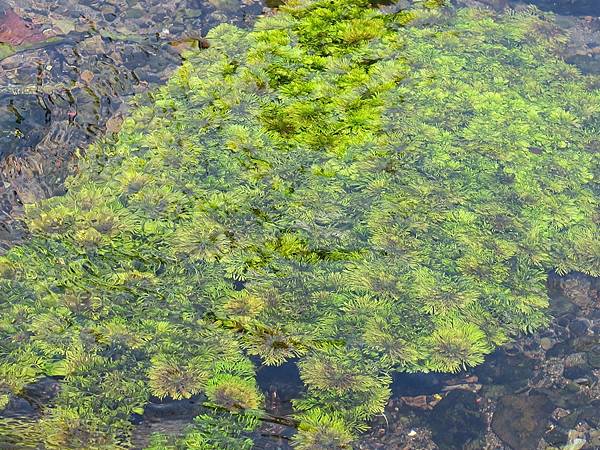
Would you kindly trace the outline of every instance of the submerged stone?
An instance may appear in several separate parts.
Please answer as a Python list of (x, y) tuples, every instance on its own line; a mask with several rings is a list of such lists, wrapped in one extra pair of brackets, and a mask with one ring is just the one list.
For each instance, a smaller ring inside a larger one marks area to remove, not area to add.
[(432, 429), (433, 439), (440, 448), (451, 450), (461, 450), (467, 448), (482, 448), (486, 425), (483, 413), (480, 411), (477, 399), (477, 395), (471, 392), (459, 390), (449, 392), (437, 405), (429, 415), (429, 425)]
[(578, 337), (587, 334), (587, 333), (589, 326), (589, 321), (586, 319), (574, 319), (569, 325), (569, 330), (571, 334)]
[(590, 351), (587, 356), (588, 362), (592, 367), (596, 369), (600, 369), (600, 343), (599, 345), (595, 345)]
[(25, 20), (19, 16), (10, 8), (3, 8), (0, 4), (0, 43), (9, 44), (15, 46), (39, 42), (46, 39), (43, 33), (33, 24)]
[(529, 0), (529, 3), (539, 6), (540, 8), (555, 12), (559, 14), (568, 15), (591, 16), (600, 16), (600, 3), (596, 0)]
[(534, 395), (530, 396), (524, 395), (508, 395), (501, 398), (493, 417), (491, 425), (493, 430), (498, 436), (503, 441), (515, 449), (524, 450), (536, 450), (538, 443), (546, 430), (546, 425), (554, 408), (548, 399), (542, 395)]

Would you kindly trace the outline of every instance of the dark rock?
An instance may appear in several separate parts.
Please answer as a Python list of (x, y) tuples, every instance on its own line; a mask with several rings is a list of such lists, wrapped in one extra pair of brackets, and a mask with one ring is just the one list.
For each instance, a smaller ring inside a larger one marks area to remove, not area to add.
[[(573, 382), (568, 382), (564, 387), (564, 392), (570, 394), (577, 394), (579, 393), (581, 389), (579, 385), (577, 383)], [(566, 403), (564, 403), (563, 398), (566, 396), (563, 396), (559, 401), (558, 405), (562, 407), (566, 405)]]
[(593, 427), (600, 427), (600, 401), (596, 401), (596, 405), (592, 404), (585, 407), (580, 411), (579, 419), (584, 420), (589, 423)]
[(567, 340), (570, 336), (570, 334), (567, 328), (559, 325), (555, 325), (552, 330), (554, 333), (556, 342), (557, 341), (562, 341)]
[(575, 366), (573, 367), (568, 367), (564, 369), (563, 375), (567, 378), (573, 380), (581, 378), (586, 378), (589, 374), (589, 370), (584, 366)]
[[(0, 410), (0, 417), (33, 417), (39, 415), (43, 407), (49, 403), (58, 393), (60, 389), (60, 385), (57, 379), (50, 377), (45, 377), (27, 386), (23, 390), (21, 397), (11, 396), (8, 405), (2, 410)], [(0, 449), (3, 448), (0, 441)]]
[(501, 398), (493, 417), (492, 422), (492, 428), (499, 438), (514, 449), (523, 450), (535, 450), (546, 429), (546, 424), (554, 408), (546, 396), (542, 395), (509, 395)]
[(442, 449), (447, 449), (482, 448), (482, 441), (486, 426), (484, 418), (477, 402), (477, 395), (472, 392), (460, 390), (450, 391), (446, 397), (439, 402), (430, 415), (430, 425), (434, 442)]
[(571, 367), (582, 366), (586, 364), (587, 364), (587, 360), (586, 355), (584, 352), (577, 352), (569, 355), (565, 358), (564, 362), (564, 366), (567, 367)]
[(202, 396), (195, 396), (189, 399), (173, 400), (168, 398), (163, 400), (153, 399), (148, 403), (146, 404), (142, 420), (172, 420), (185, 418), (190, 420), (200, 413), (204, 397)]
[(574, 318), (574, 314), (566, 314), (556, 319), (556, 321), (558, 325), (563, 327), (567, 327)]
[(582, 336), (586, 334), (589, 326), (589, 322), (585, 319), (574, 319), (569, 325), (569, 330), (573, 336)]
[(557, 427), (556, 427), (544, 435), (544, 440), (549, 444), (553, 446), (562, 446), (568, 442), (568, 436), (567, 432)]
[(475, 369), (475, 374), (479, 377), (479, 381), (485, 385), (500, 385), (505, 386), (511, 390), (514, 391), (527, 387), (528, 383), (534, 372), (533, 368), (534, 364), (534, 360), (520, 355), (516, 356), (509, 356), (503, 349), (499, 349), (486, 359), (486, 363)]
[(130, 422), (134, 425), (139, 425), (143, 423), (143, 415), (135, 413), (132, 413), (129, 418)]
[(550, 349), (547, 351), (546, 356), (549, 358), (561, 357), (565, 355), (569, 349), (568, 343), (564, 342), (562, 342), (555, 345)]
[(448, 380), (452, 378), (450, 374), (434, 373), (403, 373), (394, 373), (391, 387), (392, 391), (395, 396), (408, 396), (431, 395), (440, 392)]
[(587, 356), (588, 362), (593, 368), (599, 369), (600, 367), (600, 345), (595, 345), (588, 354)]
[(599, 343), (598, 336), (585, 335), (574, 339), (572, 345), (573, 349), (578, 352), (588, 352), (592, 350)]
[(534, 4), (541, 9), (555, 12), (556, 13), (565, 15), (588, 16), (600, 16), (600, 2), (597, 0), (567, 0), (563, 1), (551, 0), (530, 0), (530, 3)]
[(579, 415), (579, 412), (576, 411), (569, 414), (561, 418), (558, 422), (560, 426), (564, 429), (570, 430), (570, 429), (574, 428), (577, 423)]
[(31, 401), (39, 405), (43, 405), (47, 404), (56, 397), (60, 390), (60, 383), (58, 379), (51, 377), (45, 377), (29, 385), (24, 388), (24, 396)]
[(19, 397), (11, 397), (9, 401), (7, 406), (1, 411), (0, 417), (8, 418), (23, 417), (31, 417), (35, 415), (37, 411), (33, 404), (23, 398)]

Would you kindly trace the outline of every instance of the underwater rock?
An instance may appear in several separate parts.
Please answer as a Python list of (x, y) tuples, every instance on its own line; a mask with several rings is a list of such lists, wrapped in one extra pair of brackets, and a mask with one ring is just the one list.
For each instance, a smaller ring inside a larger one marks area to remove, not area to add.
[(543, 350), (547, 351), (551, 349), (554, 345), (555, 344), (551, 338), (545, 337), (540, 340), (540, 345)]
[(581, 308), (586, 308), (591, 306), (594, 302), (594, 294), (596, 293), (592, 286), (590, 278), (585, 275), (577, 273), (573, 273), (560, 280), (560, 286), (565, 296), (576, 305)]
[(544, 10), (552, 11), (558, 14), (581, 16), (600, 16), (600, 3), (596, 0), (528, 0), (527, 2), (535, 5)]
[(187, 418), (191, 421), (194, 417), (200, 413), (202, 403), (204, 400), (204, 396), (195, 396), (188, 399), (175, 400), (169, 399), (162, 400), (154, 399), (146, 405), (144, 409), (143, 420), (171, 420), (183, 418)]
[(580, 450), (585, 446), (587, 442), (585, 438), (581, 437), (581, 433), (576, 430), (571, 430), (568, 434), (568, 443), (564, 446), (562, 450)]
[(558, 424), (564, 429), (570, 429), (574, 427), (577, 423), (578, 418), (580, 414), (576, 411), (562, 417), (558, 420)]
[(586, 358), (586, 354), (582, 352), (577, 352), (579, 353), (573, 353), (567, 356), (564, 361), (565, 368), (569, 368), (578, 366), (582, 366), (586, 364), (587, 363)]
[(25, 20), (19, 16), (10, 8), (3, 9), (0, 4), (0, 43), (4, 43), (17, 46), (18, 45), (34, 43), (44, 41), (46, 38), (42, 32), (35, 25), (30, 22)]
[(508, 395), (501, 398), (492, 419), (491, 427), (498, 437), (503, 441), (516, 450), (535, 450), (539, 441), (543, 435), (545, 431), (547, 421), (554, 408), (546, 396), (542, 395)]
[(567, 352), (571, 350), (571, 349), (568, 342), (561, 342), (557, 344), (556, 344), (550, 349), (547, 351), (546, 356), (549, 358), (562, 358)]
[(524, 388), (528, 385), (528, 379), (532, 372), (535, 361), (531, 358), (510, 356), (502, 348), (489, 357), (484, 365), (478, 367), (474, 371), (478, 376), (481, 383), (485, 385), (497, 385), (505, 387), (507, 391), (517, 391)]
[(40, 405), (48, 404), (60, 391), (60, 384), (58, 379), (51, 377), (44, 377), (39, 380), (29, 385), (24, 388), (24, 395), (35, 404)]
[(419, 409), (431, 409), (428, 402), (428, 398), (425, 394), (411, 397), (407, 396), (400, 397), (401, 401), (408, 406)]
[(572, 335), (579, 337), (584, 335), (587, 333), (589, 326), (589, 322), (587, 319), (579, 318), (574, 320), (570, 323), (568, 328)]
[(0, 410), (0, 417), (4, 418), (19, 417), (30, 417), (36, 414), (37, 411), (33, 404), (25, 399), (24, 398), (11, 396), (5, 408)]
[(429, 419), (433, 440), (441, 449), (454, 450), (460, 450), (466, 448), (481, 448), (481, 440), (484, 435), (486, 425), (483, 414), (480, 410), (477, 395), (472, 392), (460, 390), (449, 392), (431, 412)]
[(590, 351), (587, 356), (588, 363), (594, 368), (596, 369), (600, 369), (600, 344), (595, 346), (590, 350)]
[(449, 374), (437, 373), (418, 373), (394, 373), (392, 377), (393, 381), (391, 387), (393, 394), (400, 397), (406, 397), (429, 396), (440, 392), (444, 387), (452, 379)]
[(572, 380), (577, 380), (586, 378), (589, 376), (590, 372), (589, 368), (583, 365), (579, 366), (567, 367), (565, 368), (563, 374), (565, 378)]
[(549, 444), (553, 446), (560, 446), (566, 443), (568, 439), (568, 433), (558, 427), (556, 427), (544, 434), (544, 440)]
[(600, 427), (600, 398), (592, 402), (588, 405), (582, 408), (579, 415), (579, 420), (584, 420), (591, 426), (596, 427)]
[(590, 352), (594, 347), (600, 343), (598, 336), (592, 335), (585, 335), (572, 340), (572, 349), (577, 352), (586, 353)]
[(4, 409), (0, 409), (0, 417), (31, 417), (39, 415), (43, 407), (49, 403), (57, 395), (60, 390), (59, 382), (55, 378), (49, 377), (44, 377), (39, 380), (26, 386), (23, 391), (21, 396), (10, 395), (8, 403)]

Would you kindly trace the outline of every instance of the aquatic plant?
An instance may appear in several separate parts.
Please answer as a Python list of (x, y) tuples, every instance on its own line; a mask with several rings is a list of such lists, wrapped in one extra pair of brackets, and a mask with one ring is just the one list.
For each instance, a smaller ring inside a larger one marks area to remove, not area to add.
[(157, 433), (152, 436), (151, 443), (146, 450), (210, 450), (214, 449), (231, 450), (247, 450), (253, 448), (253, 442), (249, 435), (259, 424), (258, 416), (248, 413), (239, 413), (233, 414), (213, 410), (210, 414), (205, 412), (195, 417), (193, 423), (187, 427), (184, 437), (176, 438)]
[(307, 412), (301, 416), (302, 421), (295, 439), (295, 447), (301, 450), (318, 450), (322, 449), (333, 450), (349, 449), (355, 437), (352, 433), (350, 427), (339, 414), (334, 413), (326, 413), (317, 408)]
[(250, 32), (224, 24), (209, 32), (210, 47), (187, 55), (183, 65), (149, 103), (134, 109), (116, 139), (92, 145), (80, 162), (79, 172), (68, 181), (68, 194), (28, 207), (29, 242), (10, 250), (0, 261), (0, 393), (3, 403), (43, 376), (61, 377), (61, 390), (29, 432), (55, 446), (89, 448), (126, 446), (132, 430), (131, 414), (141, 414), (152, 396), (177, 399), (200, 394), (208, 407), (179, 443), (157, 435), (155, 448), (245, 448), (263, 402), (250, 356), (274, 366), (296, 358), (307, 393), (293, 402), (300, 425), (295, 441), (298, 448), (349, 448), (353, 439), (387, 403), (391, 371), (455, 371), (480, 363), (493, 348), (518, 333), (531, 331), (547, 323), (545, 277), (550, 269), (599, 275), (597, 157), (600, 99), (597, 80), (583, 75), (556, 56), (563, 39), (550, 20), (534, 10), (497, 17), (480, 9), (382, 11), (366, 0), (292, 0), (276, 14), (260, 19)]

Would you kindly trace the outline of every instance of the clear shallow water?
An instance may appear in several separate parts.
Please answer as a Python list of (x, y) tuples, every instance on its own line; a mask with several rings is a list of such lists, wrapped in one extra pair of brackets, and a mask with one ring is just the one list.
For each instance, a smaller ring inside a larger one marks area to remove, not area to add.
[[(373, 421), (371, 430), (360, 440), (357, 449), (507, 449), (532, 450), (563, 447), (574, 442), (586, 443), (580, 448), (595, 449), (600, 446), (600, 388), (598, 384), (600, 372), (600, 281), (576, 274), (562, 278), (551, 274), (548, 287), (551, 298), (551, 313), (554, 318), (550, 327), (533, 335), (520, 338), (489, 356), (481, 366), (456, 374), (418, 374), (403, 373), (395, 374), (392, 389), (393, 395), (383, 416)], [(288, 400), (297, 397), (302, 387), (293, 364), (287, 364), (279, 368), (270, 368), (259, 374), (259, 381), (271, 400), (268, 409), (276, 418), (292, 412)], [(267, 423), (262, 428), (258, 448), (273, 449), (291, 449), (287, 442), (294, 429), (288, 424)]]
[[(375, 422), (373, 430), (361, 443), (362, 448), (441, 448), (498, 448), (512, 444), (513, 448), (536, 448), (541, 438), (554, 445), (565, 445), (569, 440), (569, 433), (584, 424), (579, 432), (589, 448), (594, 448), (592, 430), (597, 427), (597, 361), (597, 311), (598, 291), (593, 282), (583, 277), (570, 285), (577, 293), (568, 295), (556, 286), (567, 281), (555, 280), (550, 283), (557, 318), (550, 330), (519, 340), (515, 345), (499, 350), (480, 368), (458, 375), (397, 375), (393, 384), (394, 397), (385, 416)], [(78, 35), (76, 29), (69, 32), (74, 39), (36, 50), (25, 50), (13, 64), (24, 61), (21, 57), (32, 58), (30, 81), (40, 68), (59, 81), (66, 72), (73, 89), (60, 85), (48, 94), (37, 91), (33, 94), (6, 94), (6, 122), (2, 129), (18, 128), (23, 136), (5, 134), (5, 154), (26, 155), (33, 146), (39, 151), (45, 136), (54, 136), (47, 145), (59, 144), (67, 153), (57, 153), (52, 159), (55, 169), (47, 187), (40, 188), (41, 196), (60, 189), (60, 174), (68, 172), (56, 161), (67, 161), (73, 149), (95, 138), (127, 97), (163, 80), (179, 61), (175, 43), (180, 39), (165, 38), (164, 29), (184, 41), (187, 21), (171, 26), (171, 19), (162, 15), (128, 36)], [(136, 441), (141, 448), (152, 431), (177, 432), (196, 415), (199, 399), (174, 402), (153, 402), (142, 415), (131, 418), (138, 426)], [(289, 399), (295, 397), (301, 387), (294, 365), (286, 365), (277, 369), (260, 369), (259, 382), (267, 396), (269, 410), (275, 419), (289, 415)], [(36, 415), (39, 406), (49, 402), (56, 384), (49, 379), (31, 388), (27, 399), (19, 399), (2, 414), (18, 416)], [(287, 438), (293, 431), (293, 424), (274, 421), (261, 427), (257, 448), (287, 448)], [(220, 20), (245, 21), (238, 9), (227, 8), (216, 16), (200, 14), (189, 20), (209, 17), (207, 27)], [(75, 59), (81, 54), (81, 44), (88, 53), (87, 68), (94, 76), (83, 75), (79, 60), (60, 59), (63, 51), (71, 52)], [(112, 24), (119, 21), (118, 9), (100, 12), (100, 29), (111, 30)], [(82, 4), (94, 11), (104, 6), (100, 3)], [(10, 65), (12, 56), (2, 61), (7, 74)], [(517, 428), (531, 430), (521, 434)], [(504, 417), (520, 419), (516, 420), (500, 420)], [(121, 29), (107, 33), (124, 33)]]
[[(167, 80), (168, 75), (181, 63), (180, 52), (198, 44), (198, 39), (217, 23), (227, 22), (242, 26), (249, 25), (265, 6), (259, 1), (225, 1), (175, 0), (167, 3), (153, 0), (109, 1), (82, 0), (62, 1), (4, 1), (0, 2), (0, 22), (10, 10), (38, 34), (47, 37), (41, 42), (26, 42), (12, 46), (0, 44), (0, 170), (0, 243), (21, 238), (22, 232), (12, 219), (22, 213), (22, 204), (61, 193), (62, 182), (69, 171), (69, 164), (74, 153), (105, 133), (117, 131), (132, 98)], [(14, 19), (5, 28), (24, 27)]]
[(595, 16), (600, 16), (600, 3), (595, 0), (534, 0), (530, 2), (537, 5), (541, 9), (555, 12), (559, 14), (568, 15)]

